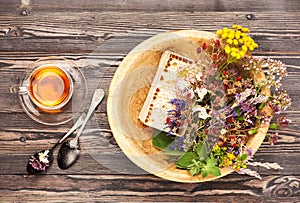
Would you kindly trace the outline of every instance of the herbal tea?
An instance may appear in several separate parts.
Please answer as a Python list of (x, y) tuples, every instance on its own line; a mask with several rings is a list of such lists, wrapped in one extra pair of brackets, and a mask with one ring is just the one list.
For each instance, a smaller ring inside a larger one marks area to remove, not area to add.
[(54, 109), (58, 109), (64, 106), (69, 100), (72, 95), (73, 88), (73, 84), (71, 79), (69, 75), (64, 71), (60, 68), (53, 65), (46, 65), (38, 68), (34, 71), (30, 77), (29, 82), (29, 92), (32, 99), (35, 104), (41, 108), (49, 110)]

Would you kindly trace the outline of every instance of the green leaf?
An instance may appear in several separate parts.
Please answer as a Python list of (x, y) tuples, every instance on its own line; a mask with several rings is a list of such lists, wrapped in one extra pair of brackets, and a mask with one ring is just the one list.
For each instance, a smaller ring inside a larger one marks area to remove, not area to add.
[(169, 136), (168, 137), (166, 133), (161, 131), (161, 133), (159, 130), (155, 130), (154, 135), (155, 135), (152, 139), (152, 144), (157, 148), (162, 150), (166, 148), (173, 142), (174, 138), (173, 138)]
[(261, 124), (261, 117), (260, 116), (256, 116), (257, 121), (257, 125), (260, 126)]
[(236, 109), (235, 111), (236, 111), (238, 117), (240, 117), (241, 113), (240, 109)]
[(194, 176), (199, 174), (201, 170), (199, 167), (193, 167), (189, 170), (192, 176)]
[(206, 170), (202, 170), (201, 173), (202, 177), (204, 178), (210, 173)]
[(208, 153), (208, 149), (206, 143), (202, 142), (201, 142), (197, 145), (196, 152), (200, 158), (201, 157), (205, 159), (206, 157), (207, 159)]
[(246, 154), (242, 154), (241, 159), (242, 161), (247, 160), (245, 159), (249, 156)]
[(264, 108), (266, 104), (265, 103), (261, 103), (259, 106), (259, 109), (263, 109)]
[(181, 156), (177, 162), (176, 165), (179, 168), (186, 169), (191, 163), (192, 165), (192, 161), (193, 159), (197, 160), (198, 158), (197, 154), (193, 152), (187, 152)]
[(212, 176), (217, 176), (221, 175), (220, 169), (215, 165), (217, 165), (217, 161), (212, 157), (211, 157), (207, 159), (206, 164), (202, 169), (201, 172), (201, 174), (203, 178), (207, 176), (209, 174), (214, 175)]
[(280, 125), (276, 124), (278, 123), (273, 123), (268, 127), (271, 129), (277, 130), (281, 128)]
[(239, 122), (240, 121), (244, 121), (245, 117), (243, 116), (239, 116), (241, 117), (238, 117)]
[(201, 118), (199, 121), (199, 126), (203, 126), (204, 122), (203, 118), (202, 120)]
[(188, 168), (192, 176), (198, 175), (201, 171), (201, 170), (203, 167), (204, 166), (202, 162), (198, 160), (193, 159), (192, 161), (192, 165), (191, 163), (187, 168), (187, 170)]
[(220, 171), (219, 167), (215, 166), (211, 166), (213, 167), (210, 167), (209, 172), (210, 174), (216, 177), (216, 176), (220, 176), (221, 175), (221, 171)]
[(209, 166), (213, 166), (217, 165), (217, 161), (212, 157), (211, 157), (207, 159), (207, 165)]
[(249, 133), (247, 134), (252, 135), (258, 132), (258, 129), (254, 128), (256, 129), (252, 129), (247, 132)]

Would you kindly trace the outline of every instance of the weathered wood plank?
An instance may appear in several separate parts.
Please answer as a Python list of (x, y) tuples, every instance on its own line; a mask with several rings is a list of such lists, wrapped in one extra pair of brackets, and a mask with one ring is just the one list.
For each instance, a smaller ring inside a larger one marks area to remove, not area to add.
[[(253, 32), (254, 37), (261, 46), (258, 51), (297, 52), (300, 44), (299, 35), (299, 27), (300, 17), (298, 13), (285, 13), (277, 17), (271, 13), (255, 13), (255, 20), (250, 20), (245, 19), (245, 14), (240, 12), (217, 13), (213, 12), (177, 13), (173, 12), (167, 13), (163, 12), (155, 13), (155, 19), (151, 13), (122, 13), (122, 15), (115, 12), (96, 13), (90, 12), (83, 12), (79, 15), (75, 13), (64, 13), (56, 12), (46, 13), (38, 11), (29, 16), (23, 17), (0, 16), (2, 20), (0, 23), (2, 29), (1, 33), (3, 37), (0, 37), (0, 51), (37, 51), (61, 53), (66, 51), (75, 53), (82, 52), (91, 52), (97, 48), (104, 40), (113, 36), (118, 36), (125, 33), (130, 33), (129, 37), (133, 40), (139, 40), (139, 36), (143, 38), (168, 30), (185, 29), (195, 29), (214, 32), (223, 26), (230, 26), (233, 22), (242, 24), (251, 28)], [(119, 36), (120, 43), (117, 45), (122, 48), (123, 45), (128, 48), (127, 40)], [(54, 17), (49, 20), (48, 16)]]
[[(97, 156), (95, 160), (85, 149), (82, 153), (78, 161), (69, 169), (67, 171), (59, 169), (55, 160), (51, 168), (47, 171), (47, 175), (64, 174), (119, 174), (136, 175), (143, 174), (147, 173), (128, 160), (122, 155), (115, 155), (118, 151), (114, 151), (112, 155), (103, 155), (100, 160)], [(259, 172), (262, 176), (271, 174), (274, 175), (299, 175), (299, 151), (296, 151), (296, 147), (294, 147), (295, 151), (291, 150), (287, 152), (283, 152), (279, 150), (271, 150), (267, 153), (260, 153), (260, 150), (255, 156), (255, 161), (264, 162), (275, 162), (281, 165), (285, 169), (279, 170), (268, 170), (263, 168), (257, 167), (248, 167)], [(39, 148), (32, 149), (32, 151), (28, 151), (26, 155), (21, 155), (22, 152), (16, 147), (14, 154), (8, 154), (0, 155), (1, 165), (1, 175), (10, 175), (14, 174), (27, 175), (26, 166), (28, 158), (37, 150), (44, 149), (46, 146), (41, 144)], [(102, 149), (103, 153), (107, 153), (108, 152)], [(101, 151), (97, 149), (97, 153), (101, 153)], [(112, 157), (116, 158), (113, 160), (110, 158)], [(110, 148), (109, 150), (114, 150)]]
[[(17, 16), (1, 16), (1, 35), (16, 37), (45, 37), (50, 35), (58, 37), (66, 37), (64, 38), (78, 37), (78, 39), (83, 39), (98, 40), (92, 37), (96, 35), (103, 38), (108, 38), (112, 35), (118, 33), (133, 33), (137, 36), (144, 33), (153, 34), (167, 30), (180, 29), (199, 29), (213, 32), (218, 28), (225, 26), (230, 26), (233, 22), (242, 24), (251, 28), (253, 32), (257, 32), (261, 35), (265, 34), (270, 37), (280, 34), (292, 37), (299, 28), (298, 23), (300, 19), (298, 12), (287, 13), (283, 13), (279, 16), (274, 16), (272, 12), (260, 13), (252, 13), (256, 16), (256, 20), (249, 20), (245, 19), (245, 14), (241, 12), (224, 12), (220, 13), (212, 12), (179, 13), (173, 12), (161, 12), (155, 13), (155, 20), (152, 14), (146, 13), (141, 13), (129, 12), (120, 14), (116, 12), (106, 12), (102, 13), (88, 12), (77, 13), (69, 12), (62, 13), (58, 12), (45, 13), (38, 11), (27, 17)], [(53, 19), (46, 18), (51, 14)], [(260, 34), (259, 31), (265, 31)]]
[(246, 12), (257, 11), (298, 11), (299, 5), (297, 0), (276, 0), (272, 1), (268, 0), (255, 1), (239, 0), (233, 0), (229, 2), (225, 0), (214, 0), (192, 1), (168, 0), (163, 1), (151, 0), (144, 0), (140, 1), (136, 0), (126, 0), (96, 1), (88, 0), (82, 1), (78, 0), (68, 1), (61, 1), (55, 0), (50, 2), (45, 0), (1, 0), (0, 3), (3, 6), (1, 10), (7, 11), (7, 8), (25, 8), (33, 10), (43, 10), (66, 11), (70, 10), (75, 11), (81, 11), (85, 10), (92, 11), (145, 11), (149, 12), (160, 11), (184, 11), (188, 12), (203, 11), (242, 11)]
[[(68, 170), (69, 173), (76, 174), (102, 174), (115, 172), (113, 168), (126, 168), (128, 163), (132, 162), (128, 162), (126, 157), (119, 153), (123, 154), (114, 141), (112, 135), (108, 130), (99, 128), (95, 129), (88, 126), (85, 135), (81, 137), (82, 155), (77, 164)], [(1, 166), (1, 174), (26, 174), (25, 168), (27, 160), (33, 153), (42, 149), (47, 149), (54, 145), (62, 134), (53, 130), (52, 131), (35, 133), (30, 131), (26, 133), (10, 132), (0, 133), (1, 141), (0, 158)], [(300, 144), (299, 135), (297, 132), (291, 130), (289, 131), (279, 131), (280, 134), (278, 144), (274, 146), (270, 146), (267, 140), (267, 138), (255, 156), (255, 161), (266, 162), (276, 162), (283, 166), (284, 170), (272, 171), (273, 174), (299, 174), (299, 167), (300, 159), (299, 155), (300, 151), (299, 144)], [(65, 173), (65, 171), (61, 171), (55, 163), (48, 173), (49, 174), (56, 174)], [(257, 168), (258, 171), (263, 174), (269, 174), (270, 171), (261, 168)], [(99, 163), (93, 160), (94, 155)], [(129, 172), (130, 175), (135, 170)], [(104, 165), (101, 166), (102, 160)], [(101, 158), (96, 156), (101, 155)], [(115, 160), (117, 156), (118, 161)], [(55, 156), (57, 152), (55, 151)]]
[(14, 175), (12, 176), (0, 176), (0, 185), (2, 201), (9, 202), (21, 200), (22, 201), (36, 201), (40, 199), (47, 199), (47, 201), (61, 201), (62, 199), (70, 201), (77, 201), (80, 199), (88, 202), (93, 201), (165, 201), (176, 202), (180, 199), (182, 201), (190, 201), (205, 202), (212, 198), (219, 202), (228, 202), (228, 200), (235, 202), (249, 202), (249, 200), (257, 202), (265, 202), (266, 199), (273, 202), (285, 202), (288, 197), (290, 201), (295, 201), (299, 200), (299, 191), (297, 187), (299, 184), (299, 176), (265, 176), (263, 180), (257, 180), (250, 177), (246, 178), (240, 175), (230, 175), (224, 178), (209, 182), (198, 184), (188, 184), (176, 183), (164, 180), (148, 175), (144, 176), (104, 175), (52, 175), (35, 177)]

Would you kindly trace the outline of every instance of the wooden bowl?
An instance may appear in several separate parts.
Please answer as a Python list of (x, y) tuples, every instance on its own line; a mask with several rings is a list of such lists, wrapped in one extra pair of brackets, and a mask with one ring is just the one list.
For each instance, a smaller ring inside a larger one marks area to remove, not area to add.
[[(142, 124), (138, 119), (139, 113), (146, 98), (157, 69), (161, 56), (164, 51), (169, 50), (192, 59), (197, 59), (197, 54), (196, 49), (203, 44), (204, 41), (208, 42), (216, 37), (214, 33), (192, 30), (182, 30), (159, 34), (146, 40), (134, 48), (124, 59), (115, 73), (110, 86), (107, 105), (108, 118), (112, 132), (118, 144), (127, 157), (138, 166), (148, 172), (162, 178), (173, 181), (191, 183), (209, 181), (216, 179), (231, 173), (233, 170), (229, 167), (221, 169), (221, 176), (215, 177), (210, 175), (204, 178), (200, 175), (195, 176), (191, 176), (187, 170), (183, 170), (177, 169), (175, 163), (168, 161), (167, 156), (157, 149), (152, 146), (152, 137), (153, 129)], [(260, 126), (259, 132), (248, 140), (247, 146), (256, 151), (260, 146), (264, 139), (269, 125)], [(256, 80), (265, 79), (264, 74), (260, 73)]]

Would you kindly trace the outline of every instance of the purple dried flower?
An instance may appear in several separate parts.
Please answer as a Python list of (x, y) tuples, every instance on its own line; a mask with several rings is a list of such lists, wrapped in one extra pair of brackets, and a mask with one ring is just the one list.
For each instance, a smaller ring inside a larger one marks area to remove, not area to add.
[(240, 148), (234, 148), (236, 149), (233, 148), (234, 153), (232, 153), (236, 156), (238, 156), (239, 155), (241, 151), (240, 152)]
[(246, 148), (247, 152), (249, 157), (252, 157), (253, 153), (253, 150), (247, 147)]
[(234, 117), (237, 117), (238, 115), (236, 111), (233, 111), (231, 115)]
[(228, 105), (224, 107), (224, 110), (226, 114), (229, 114), (232, 110), (230, 106)]
[(176, 106), (176, 110), (184, 110), (186, 105), (186, 102), (185, 101), (180, 99), (175, 98), (171, 100), (170, 103)]
[(180, 99), (175, 98), (171, 100), (170, 103), (174, 105), (174, 109), (168, 111), (168, 116), (165, 123), (166, 127), (164, 128), (168, 130), (167, 136), (168, 135), (172, 135), (179, 132), (183, 125), (184, 116), (182, 115), (182, 111), (186, 110), (185, 109), (186, 103), (184, 100), (180, 100)]
[(248, 106), (243, 106), (242, 109), (244, 112), (248, 112), (249, 110)]
[(231, 125), (227, 123), (227, 125), (226, 123), (224, 127), (228, 130), (229, 128), (230, 130)]
[(231, 147), (229, 148), (228, 148), (227, 152), (230, 153), (232, 153), (234, 149), (235, 148)]

